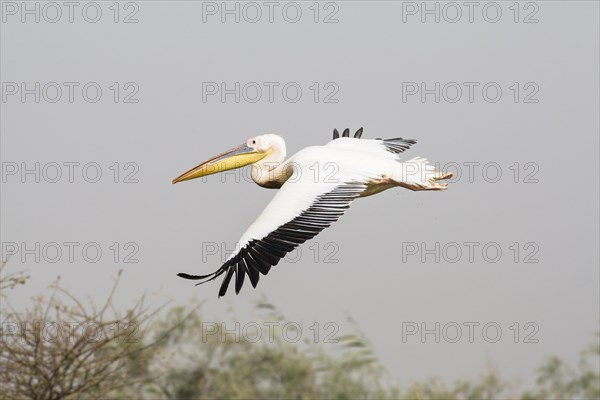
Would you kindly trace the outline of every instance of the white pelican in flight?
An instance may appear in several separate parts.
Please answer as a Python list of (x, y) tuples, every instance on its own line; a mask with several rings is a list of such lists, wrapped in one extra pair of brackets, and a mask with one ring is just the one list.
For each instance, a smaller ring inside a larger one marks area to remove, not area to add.
[(235, 251), (217, 271), (207, 275), (177, 274), (182, 278), (203, 281), (197, 284), (211, 281), (224, 274), (218, 297), (225, 295), (231, 280), (235, 274), (235, 290), (238, 294), (247, 275), (254, 288), (258, 284), (260, 274), (264, 275), (287, 254), (337, 221), (355, 199), (372, 195), (393, 187), (398, 186), (416, 191), (427, 190), (445, 190), (448, 184), (437, 182), (452, 177), (452, 173), (442, 174), (426, 159), (418, 157), (402, 162), (399, 156), (417, 141), (399, 138), (387, 139), (361, 139), (362, 128), (351, 138), (347, 128), (341, 137), (336, 129), (332, 140), (324, 146), (313, 146), (303, 149), (287, 160), (285, 142), (280, 136), (272, 134), (261, 135), (248, 139), (244, 144), (212, 158), (175, 178), (173, 184), (252, 164), (251, 177), (260, 187), (280, 189), (256, 220), (241, 237)]

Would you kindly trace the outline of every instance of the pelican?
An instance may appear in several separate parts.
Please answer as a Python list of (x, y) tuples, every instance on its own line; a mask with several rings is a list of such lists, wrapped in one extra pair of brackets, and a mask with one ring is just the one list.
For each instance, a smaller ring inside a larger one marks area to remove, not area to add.
[(197, 285), (213, 280), (224, 274), (218, 297), (224, 296), (234, 275), (236, 295), (240, 292), (247, 274), (253, 287), (257, 285), (260, 275), (265, 275), (287, 254), (306, 241), (314, 237), (341, 217), (355, 199), (372, 195), (397, 186), (415, 191), (430, 190), (438, 191), (447, 189), (447, 184), (438, 181), (451, 178), (452, 174), (439, 172), (427, 159), (416, 157), (404, 162), (399, 157), (417, 141), (402, 138), (382, 139), (361, 139), (363, 130), (361, 127), (351, 138), (349, 129), (344, 130), (342, 137), (335, 128), (332, 140), (325, 145), (306, 147), (285, 161), (286, 147), (283, 137), (273, 134), (266, 134), (250, 138), (243, 144), (208, 160), (189, 170), (173, 180), (172, 184), (251, 165), (251, 176), (254, 182), (265, 188), (279, 189), (268, 205), (241, 237), (234, 252), (218, 270), (208, 275), (177, 274), (182, 278), (201, 281)]

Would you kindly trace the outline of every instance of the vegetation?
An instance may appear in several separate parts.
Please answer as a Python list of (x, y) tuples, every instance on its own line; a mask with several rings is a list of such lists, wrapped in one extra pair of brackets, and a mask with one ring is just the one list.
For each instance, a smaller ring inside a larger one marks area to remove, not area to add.
[[(237, 336), (221, 331), (222, 327), (219, 323), (210, 323), (210, 334), (205, 334), (209, 325), (202, 319), (201, 305), (191, 308), (175, 307), (159, 319), (156, 315), (160, 308), (151, 310), (144, 306), (143, 297), (124, 313), (116, 309), (112, 301), (119, 279), (100, 308), (76, 298), (56, 282), (49, 297), (34, 298), (32, 307), (19, 313), (9, 306), (3, 311), (0, 348), (0, 399), (209, 399), (214, 398), (225, 399), (416, 399), (600, 399), (600, 378), (597, 365), (591, 361), (600, 358), (600, 336), (595, 337), (594, 345), (582, 353), (579, 365), (575, 369), (554, 356), (538, 369), (536, 386), (522, 391), (517, 385), (505, 381), (493, 370), (473, 381), (461, 381), (448, 386), (436, 379), (414, 383), (405, 389), (395, 386), (373, 353), (367, 340), (359, 333), (339, 337), (338, 351), (325, 351), (322, 346), (307, 340), (294, 343), (284, 340), (281, 331), (258, 338), (250, 334)], [(282, 322), (272, 329), (281, 330), (287, 320), (274, 306), (263, 300), (255, 305), (261, 320)], [(0, 277), (0, 286), (6, 301), (11, 288), (18, 284), (26, 284), (27, 276), (17, 273)], [(57, 334), (52, 324), (70, 322), (74, 327), (69, 334)], [(15, 334), (16, 327), (30, 327), (26, 334)]]

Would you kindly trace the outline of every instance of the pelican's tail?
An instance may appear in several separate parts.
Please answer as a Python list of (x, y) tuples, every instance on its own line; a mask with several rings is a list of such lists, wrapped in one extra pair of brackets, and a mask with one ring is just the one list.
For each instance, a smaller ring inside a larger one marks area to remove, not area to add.
[(415, 191), (422, 190), (446, 190), (448, 183), (440, 183), (437, 181), (448, 179), (452, 177), (453, 173), (444, 173), (436, 170), (435, 165), (430, 163), (430, 161), (421, 157), (416, 157), (412, 159), (398, 164), (399, 166), (392, 179), (399, 185)]

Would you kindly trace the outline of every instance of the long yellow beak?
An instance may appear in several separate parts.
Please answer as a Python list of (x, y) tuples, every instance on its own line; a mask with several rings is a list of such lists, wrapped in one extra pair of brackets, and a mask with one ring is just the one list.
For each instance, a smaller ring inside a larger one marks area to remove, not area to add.
[(243, 144), (226, 152), (216, 156), (202, 163), (179, 176), (172, 181), (173, 184), (184, 181), (225, 171), (242, 167), (256, 162), (262, 159), (268, 155), (270, 151), (264, 152), (260, 152), (253, 148)]

